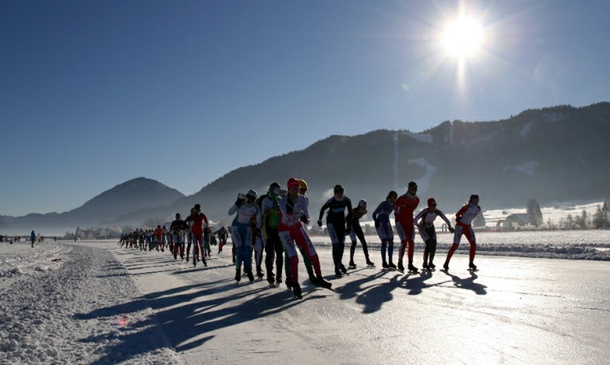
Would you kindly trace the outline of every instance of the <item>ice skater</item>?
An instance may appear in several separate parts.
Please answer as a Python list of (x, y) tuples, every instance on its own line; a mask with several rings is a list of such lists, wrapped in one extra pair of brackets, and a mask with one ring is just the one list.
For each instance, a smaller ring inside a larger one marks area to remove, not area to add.
[(436, 267), (433, 262), (435, 255), (437, 243), (437, 237), (434, 222), (437, 217), (440, 217), (447, 225), (450, 232), (453, 233), (454, 231), (449, 220), (441, 210), (437, 209), (437, 201), (433, 198), (429, 198), (427, 201), (427, 208), (424, 209), (414, 218), (419, 232), (422, 239), (426, 244), (423, 257), (423, 270), (434, 270)]
[(355, 269), (356, 265), (354, 261), (354, 256), (357, 243), (357, 239), (360, 240), (365, 257), (366, 265), (374, 267), (374, 263), (370, 261), (367, 243), (365, 239), (363, 231), (360, 225), (360, 220), (367, 212), (367, 202), (363, 199), (359, 201), (358, 205), (352, 212), (352, 216), (351, 229), (349, 233), (351, 239), (350, 256), (350, 261), (348, 267), (351, 269)]
[(303, 223), (309, 223), (309, 217), (308, 200), (299, 194), (300, 184), (299, 180), (295, 178), (290, 178), (287, 183), (287, 195), (282, 198), (279, 204), (281, 220), (278, 229), (285, 253), (289, 257), (291, 274), (291, 282), (286, 281), (292, 288), (295, 297), (300, 298), (302, 297), (300, 285), (298, 279), (298, 257), (295, 244), (301, 247), (307, 255), (312, 263), (316, 275), (313, 284), (321, 287), (330, 288), (331, 284), (325, 281), (322, 276), (320, 263), (318, 255), (312, 243), (303, 226)]
[(372, 215), (377, 233), (381, 241), (381, 247), (382, 267), (385, 269), (396, 269), (396, 267), (393, 263), (392, 259), (393, 255), (393, 231), (390, 219), (390, 215), (394, 210), (396, 200), (398, 196), (395, 191), (390, 191), (384, 201), (380, 203), (373, 213)]
[[(351, 230), (351, 224), (352, 206), (351, 201), (348, 197), (344, 195), (344, 188), (340, 185), (334, 186), (334, 196), (325, 203), (320, 210), (318, 221), (318, 226), (322, 227), (322, 219), (326, 210), (328, 209), (326, 220), (327, 230), (332, 242), (332, 253), (335, 270), (335, 274), (337, 278), (341, 278), (343, 274), (347, 274), (347, 269), (342, 262), (345, 245), (345, 234)], [(347, 210), (347, 218), (344, 212)]]
[(250, 282), (254, 282), (254, 276), (252, 270), (252, 258), (253, 240), (256, 230), (260, 230), (261, 226), (261, 215), (259, 207), (255, 202), (258, 195), (255, 190), (250, 190), (245, 194), (239, 193), (236, 202), (229, 210), (228, 215), (236, 214), (231, 227), (231, 235), (236, 251), (236, 269), (235, 280), (239, 283), (241, 279), (241, 267), (243, 262), (247, 276)]
[(477, 216), (482, 211), (479, 205), (479, 197), (476, 193), (470, 196), (469, 200), (456, 214), (456, 225), (454, 235), (454, 242), (447, 255), (443, 268), (447, 271), (449, 270), (449, 263), (454, 253), (459, 246), (461, 240), (461, 236), (465, 235), (470, 244), (469, 259), (469, 270), (477, 270), (477, 266), (474, 264), (474, 260), (476, 252), (476, 237), (472, 227), (472, 223)]
[(413, 265), (414, 245), (414, 237), (415, 233), (414, 228), (414, 212), (419, 204), (419, 199), (416, 195), (418, 188), (417, 184), (411, 180), (408, 185), (408, 189), (406, 193), (399, 197), (396, 202), (395, 213), (395, 218), (396, 228), (401, 241), (401, 246), (399, 252), (398, 270), (402, 272), (404, 271), (403, 258), (408, 244), (408, 268), (409, 272), (416, 272), (419, 270)]

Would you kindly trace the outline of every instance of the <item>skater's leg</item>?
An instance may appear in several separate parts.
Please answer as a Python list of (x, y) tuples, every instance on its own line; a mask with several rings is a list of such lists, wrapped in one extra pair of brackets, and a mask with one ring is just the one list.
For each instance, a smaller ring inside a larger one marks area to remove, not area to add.
[(448, 253), (446, 258), (445, 265), (448, 265), (455, 251), (458, 249), (459, 245), (459, 244), (454, 243), (450, 249)]
[(437, 244), (437, 243), (436, 239), (432, 239), (430, 244), (429, 255), (430, 253), (428, 266), (432, 268), (434, 268), (434, 264), (433, 263), (435, 255)]
[(314, 271), (313, 267), (312, 262), (307, 253), (300, 245), (296, 245), (297, 249), (300, 251), (302, 259), (309, 277), (310, 279), (314, 277)]

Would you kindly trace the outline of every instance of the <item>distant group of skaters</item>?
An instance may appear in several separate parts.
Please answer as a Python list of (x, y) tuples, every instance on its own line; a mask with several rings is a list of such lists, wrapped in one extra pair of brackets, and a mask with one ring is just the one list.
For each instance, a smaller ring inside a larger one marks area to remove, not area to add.
[[(257, 276), (262, 279), (265, 275), (262, 269), (264, 250), (265, 256), (266, 279), (271, 287), (284, 282), (297, 298), (301, 298), (301, 289), (298, 279), (298, 261), (297, 250), (301, 252), (311, 283), (317, 286), (331, 288), (332, 284), (323, 278), (318, 255), (303, 225), (310, 223), (308, 185), (303, 179), (290, 178), (287, 182), (285, 191), (277, 182), (271, 184), (266, 194), (260, 196), (254, 189), (244, 194), (240, 193), (227, 213), (235, 217), (229, 229), (233, 243), (233, 259), (236, 268), (235, 279), (239, 284), (243, 272), (250, 282), (254, 282), (253, 257)], [(478, 195), (471, 195), (468, 202), (457, 211), (455, 229), (442, 211), (438, 209), (435, 198), (427, 199), (427, 207), (416, 215), (414, 213), (420, 202), (417, 192), (418, 188), (416, 182), (409, 182), (407, 192), (400, 196), (392, 190), (371, 214), (381, 242), (382, 269), (405, 271), (403, 260), (406, 251), (408, 260), (406, 269), (412, 274), (420, 270), (413, 265), (415, 226), (425, 243), (423, 259), (423, 270), (430, 271), (435, 269), (434, 261), (437, 243), (434, 222), (438, 216), (446, 223), (450, 232), (454, 234), (454, 239), (443, 266), (447, 271), (452, 257), (464, 235), (470, 243), (469, 270), (475, 270), (476, 239), (471, 224), (480, 211)], [(361, 199), (354, 208), (341, 185), (335, 185), (333, 197), (327, 200), (320, 210), (317, 223), (322, 228), (325, 213), (327, 230), (332, 242), (332, 253), (335, 275), (339, 279), (351, 269), (355, 269), (354, 255), (358, 239), (362, 246), (367, 266), (374, 267), (369, 255), (367, 243), (359, 221), (367, 212), (367, 202)], [(164, 250), (166, 242), (176, 260), (179, 256), (184, 260), (185, 240), (188, 244), (186, 250), (187, 262), (191, 244), (193, 248), (192, 258), (195, 266), (200, 259), (207, 267), (205, 257), (211, 255), (210, 244), (216, 241), (221, 253), (230, 233), (223, 227), (215, 232), (211, 232), (206, 215), (202, 213), (200, 204), (196, 204), (191, 210), (191, 214), (183, 221), (179, 213), (168, 230), (159, 226), (150, 235), (149, 249)], [(401, 243), (399, 248), (397, 265), (393, 263), (394, 235), (390, 217), (393, 212), (395, 217), (395, 227)], [(350, 258), (347, 268), (343, 263), (346, 235), (351, 237)], [(133, 238), (127, 237), (122, 241), (131, 246), (136, 245)], [(141, 248), (147, 246), (137, 241)], [(282, 280), (283, 272), (286, 280)], [(142, 237), (136, 232), (135, 236)]]

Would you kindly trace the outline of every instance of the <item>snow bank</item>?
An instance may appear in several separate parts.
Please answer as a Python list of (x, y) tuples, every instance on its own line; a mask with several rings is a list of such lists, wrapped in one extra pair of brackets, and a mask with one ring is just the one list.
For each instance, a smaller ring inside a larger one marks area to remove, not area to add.
[[(610, 261), (610, 230), (557, 231), (478, 232), (475, 228), (475, 233), (477, 240), (477, 255), (496, 255), (522, 257), (539, 258)], [(438, 233), (437, 242), (437, 252), (447, 252), (453, 242), (453, 235), (448, 233)], [(365, 237), (371, 250), (379, 250), (380, 244), (377, 236), (370, 235)], [(331, 245), (329, 238), (322, 236), (313, 236), (312, 240), (315, 246)], [(423, 252), (425, 246), (418, 234), (415, 238), (416, 252)], [(463, 237), (458, 252), (467, 253), (469, 249), (469, 243)], [(400, 244), (396, 235), (394, 239), (396, 249)], [(348, 237), (347, 246), (351, 243)]]
[[(2, 268), (4, 284), (0, 291), (0, 364), (159, 364), (177, 364), (179, 360), (158, 325), (152, 311), (145, 300), (141, 298), (135, 283), (109, 251), (101, 249), (66, 245), (43, 245), (32, 248), (27, 245), (27, 251), (14, 245), (9, 252), (5, 247), (0, 264)], [(21, 265), (12, 269), (6, 267), (16, 264)], [(56, 260), (59, 253), (61, 260)]]

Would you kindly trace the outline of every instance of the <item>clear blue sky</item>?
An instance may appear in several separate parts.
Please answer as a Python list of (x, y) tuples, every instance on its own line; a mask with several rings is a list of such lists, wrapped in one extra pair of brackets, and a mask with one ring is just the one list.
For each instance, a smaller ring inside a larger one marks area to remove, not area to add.
[[(332, 134), (355, 135), (378, 129), (406, 129), (417, 133), (449, 120), (501, 120), (527, 109), (564, 104), (583, 106), (609, 99), (610, 69), (610, 1), (531, 0), (463, 2), (453, 1), (316, 0), (298, 1), (273, 0), (162, 1), (150, 0), (108, 1), (97, 0), (45, 1), (0, 1), (0, 215), (20, 216), (31, 212), (64, 212), (78, 207), (96, 195), (130, 179), (142, 176), (155, 179), (189, 196), (233, 169), (305, 147)], [(478, 21), (483, 39), (478, 52), (464, 59), (448, 53), (441, 40), (444, 26), (459, 14)]]

